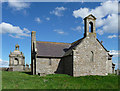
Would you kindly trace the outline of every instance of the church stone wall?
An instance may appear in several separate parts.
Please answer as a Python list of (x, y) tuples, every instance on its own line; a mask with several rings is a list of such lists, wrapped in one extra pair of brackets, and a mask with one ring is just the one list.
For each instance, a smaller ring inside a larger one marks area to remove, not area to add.
[(73, 49), (73, 76), (77, 76), (92, 75), (107, 75), (107, 65), (106, 67), (108, 59), (108, 54), (96, 39), (97, 38), (91, 37), (86, 37), (81, 44), (78, 45), (74, 51)]
[(108, 73), (112, 74), (112, 59), (110, 60), (108, 60)]
[[(36, 58), (36, 74), (40, 75), (40, 76), (48, 74), (55, 74), (58, 70), (61, 71), (63, 70), (61, 68), (63, 67), (60, 67), (60, 62), (61, 58)], [(59, 68), (58, 69), (58, 67), (59, 67)]]
[(70, 56), (66, 56), (63, 58), (64, 64), (64, 68), (63, 66), (64, 72), (63, 70), (64, 74), (67, 74), (73, 76), (73, 56), (71, 54)]
[[(66, 57), (58, 58), (38, 58), (38, 57), (36, 58), (37, 53), (36, 46), (36, 32), (34, 31), (32, 31), (31, 46), (31, 67), (33, 75), (35, 74), (39, 74), (40, 76), (48, 74), (61, 73), (63, 73), (74, 76), (75, 77), (79, 76), (92, 75), (107, 75), (112, 72), (112, 58), (111, 60), (109, 59), (108, 61), (108, 57), (113, 55), (108, 55), (108, 52), (103, 46), (96, 38), (96, 34), (95, 23), (96, 19), (91, 13), (90, 15), (84, 18), (85, 27), (84, 28), (85, 30), (84, 34), (84, 38), (80, 41), (75, 41), (80, 44), (76, 44), (74, 47), (74, 44), (71, 48), (73, 49), (68, 50), (66, 54), (64, 56)], [(72, 51), (72, 55), (70, 56), (66, 56), (69, 55), (71, 53)], [(90, 25), (90, 29), (89, 27)]]

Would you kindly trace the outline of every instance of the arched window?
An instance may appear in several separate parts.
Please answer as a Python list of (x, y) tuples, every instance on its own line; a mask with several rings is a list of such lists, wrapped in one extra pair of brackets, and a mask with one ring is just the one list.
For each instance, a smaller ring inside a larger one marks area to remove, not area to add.
[(93, 34), (93, 23), (91, 22), (89, 22), (89, 32), (92, 32)]
[(15, 46), (15, 50), (19, 50), (19, 45), (17, 43)]
[(91, 51), (91, 59), (90, 59), (93, 63), (94, 59), (94, 53), (95, 52)]
[(18, 50), (18, 47), (16, 47), (16, 50)]
[(15, 58), (14, 61), (14, 65), (18, 65), (19, 63), (18, 58)]

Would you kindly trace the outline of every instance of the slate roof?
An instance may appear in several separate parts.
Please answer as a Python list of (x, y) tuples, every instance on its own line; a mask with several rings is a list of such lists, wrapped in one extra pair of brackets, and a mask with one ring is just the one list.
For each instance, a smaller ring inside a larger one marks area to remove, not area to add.
[[(69, 49), (76, 47), (77, 45), (81, 43), (84, 38), (84, 37), (72, 43), (70, 48)], [(96, 39), (104, 49), (108, 52), (109, 52), (98, 39), (96, 37)]]
[(75, 47), (79, 44), (81, 43), (84, 38), (84, 37), (72, 43), (70, 48), (68, 49), (71, 49)]
[(37, 52), (37, 56), (44, 57), (62, 57), (67, 50), (71, 45), (71, 43), (64, 43), (52, 42), (48, 42), (36, 41)]
[[(71, 51), (72, 53), (72, 49), (74, 49), (77, 45), (81, 43), (84, 38), (84, 37), (72, 43), (64, 43), (54, 42), (50, 42), (36, 41), (37, 52), (37, 56), (42, 57), (61, 57), (65, 56), (70, 55)], [(107, 50), (98, 39), (96, 39), (104, 49), (108, 52), (110, 51), (107, 51)]]

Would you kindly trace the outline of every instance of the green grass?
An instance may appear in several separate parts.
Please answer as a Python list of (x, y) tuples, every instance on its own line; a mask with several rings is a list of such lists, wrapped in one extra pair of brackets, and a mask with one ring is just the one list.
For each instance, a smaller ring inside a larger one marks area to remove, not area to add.
[(2, 89), (118, 89), (118, 76), (114, 75), (102, 76), (88, 76), (74, 77), (62, 74), (59, 74), (49, 75), (41, 77), (37, 75), (32, 75), (22, 72), (11, 72), (3, 71), (2, 74)]

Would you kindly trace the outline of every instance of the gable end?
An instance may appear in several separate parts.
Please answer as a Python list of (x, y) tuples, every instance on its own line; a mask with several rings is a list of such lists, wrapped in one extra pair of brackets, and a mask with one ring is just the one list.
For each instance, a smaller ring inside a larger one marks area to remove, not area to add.
[(105, 50), (107, 52), (109, 52), (103, 45), (98, 39), (96, 39)]

